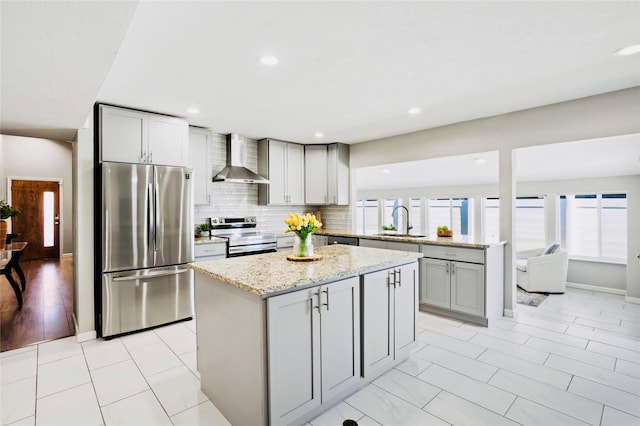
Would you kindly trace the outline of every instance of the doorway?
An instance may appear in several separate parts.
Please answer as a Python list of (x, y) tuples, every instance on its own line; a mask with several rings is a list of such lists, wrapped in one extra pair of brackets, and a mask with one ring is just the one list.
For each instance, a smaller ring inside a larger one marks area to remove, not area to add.
[(60, 258), (60, 181), (24, 180), (13, 179), (11, 183), (11, 202), (14, 208), (20, 211), (20, 215), (12, 219), (12, 233), (20, 235), (18, 239), (30, 243), (22, 256), (22, 260), (28, 260), (52, 258)]

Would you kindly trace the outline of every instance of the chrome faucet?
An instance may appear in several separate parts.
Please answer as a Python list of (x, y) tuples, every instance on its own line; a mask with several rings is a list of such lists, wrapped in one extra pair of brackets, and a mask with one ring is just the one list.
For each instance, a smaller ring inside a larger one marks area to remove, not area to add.
[(393, 210), (391, 214), (392, 218), (394, 218), (394, 216), (398, 208), (404, 208), (404, 209), (406, 212), (406, 234), (408, 235), (410, 230), (413, 228), (413, 227), (409, 225), (409, 211), (406, 206), (401, 205), (397, 205)]

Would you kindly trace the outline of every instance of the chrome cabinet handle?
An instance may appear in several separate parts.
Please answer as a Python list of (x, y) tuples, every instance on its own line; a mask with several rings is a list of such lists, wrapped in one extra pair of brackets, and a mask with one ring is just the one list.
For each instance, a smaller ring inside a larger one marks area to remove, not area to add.
[(316, 309), (317, 307), (319, 314), (321, 310), (320, 301), (321, 303), (320, 296), (320, 291), (317, 292), (312, 294), (312, 296), (318, 296), (318, 304), (317, 306), (313, 306), (312, 309)]
[(449, 274), (449, 262), (447, 262), (446, 265), (446, 274)]
[(327, 288), (321, 292), (326, 293), (326, 303), (322, 305), (327, 307), (327, 313), (329, 310), (329, 289)]
[[(398, 287), (401, 287), (401, 269), (397, 269), (397, 282)], [(396, 270), (394, 270), (394, 276), (396, 271)]]

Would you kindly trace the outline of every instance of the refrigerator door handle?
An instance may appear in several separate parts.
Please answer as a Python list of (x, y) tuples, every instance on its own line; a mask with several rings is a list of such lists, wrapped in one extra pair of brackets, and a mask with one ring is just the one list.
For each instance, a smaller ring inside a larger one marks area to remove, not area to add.
[[(149, 184), (147, 188), (147, 227), (147, 234), (148, 248), (150, 255), (155, 253), (155, 210), (152, 202), (153, 198), (153, 184)], [(155, 264), (155, 258), (154, 261)]]
[[(158, 172), (157, 167), (154, 166), (153, 170), (154, 170), (153, 174), (154, 188), (153, 209), (155, 217), (154, 222), (154, 232), (153, 236), (154, 240), (153, 251), (153, 259), (154, 265), (157, 265), (158, 238), (158, 233), (161, 232), (160, 210), (158, 205), (159, 191)], [(163, 239), (165, 235), (161, 235), (161, 239)]]
[(142, 279), (154, 277), (154, 278), (158, 277), (175, 275), (184, 273), (190, 271), (186, 267), (185, 269), (181, 269), (169, 271), (161, 271), (153, 273), (150, 273), (142, 275), (130, 275), (119, 277), (112, 278), (114, 282), (129, 281), (137, 280)]

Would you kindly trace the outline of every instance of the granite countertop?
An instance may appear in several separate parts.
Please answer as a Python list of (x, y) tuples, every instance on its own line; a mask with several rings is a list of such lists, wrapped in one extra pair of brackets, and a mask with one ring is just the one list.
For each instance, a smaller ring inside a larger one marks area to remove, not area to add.
[(218, 243), (226, 243), (228, 239), (224, 238), (212, 236), (208, 237), (199, 237), (199, 236), (194, 238), (194, 243), (197, 244)]
[(323, 256), (322, 260), (305, 262), (290, 261), (285, 258), (290, 252), (282, 252), (191, 263), (187, 266), (195, 271), (265, 298), (296, 289), (318, 285), (416, 261), (423, 254), (417, 253), (341, 245), (315, 247), (314, 252)]
[(494, 245), (502, 245), (506, 243), (505, 241), (494, 240), (476, 241), (472, 236), (458, 235), (451, 237), (443, 237), (417, 236), (395, 235), (391, 234), (383, 235), (377, 235), (359, 234), (342, 230), (322, 229), (315, 233), (319, 235), (351, 237), (375, 240), (401, 242), (421, 244), (428, 244), (472, 248), (487, 248)]

